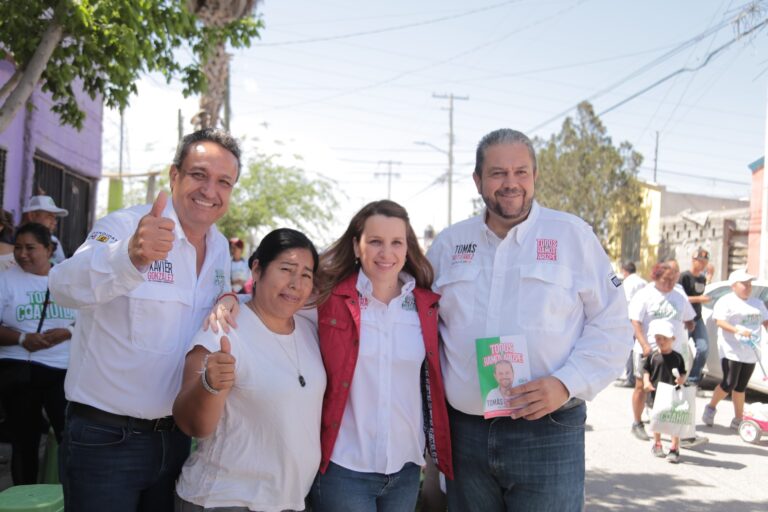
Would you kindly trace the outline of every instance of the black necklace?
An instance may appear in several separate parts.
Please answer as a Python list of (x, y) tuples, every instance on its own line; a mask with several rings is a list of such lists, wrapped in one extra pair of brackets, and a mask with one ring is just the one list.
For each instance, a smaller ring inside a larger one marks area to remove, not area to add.
[(301, 387), (306, 387), (306, 381), (301, 372), (300, 366), (300, 362), (297, 344), (295, 337), (296, 326), (294, 320), (294, 328), (291, 334), (293, 342), (296, 359), (296, 363), (293, 361), (288, 352), (283, 346), (276, 333), (272, 332), (266, 325), (263, 319), (253, 304), (251, 302), (247, 303), (250, 308), (259, 318), (272, 335), (275, 341), (291, 363), (292, 366), (296, 369), (297, 373), (298, 381)]

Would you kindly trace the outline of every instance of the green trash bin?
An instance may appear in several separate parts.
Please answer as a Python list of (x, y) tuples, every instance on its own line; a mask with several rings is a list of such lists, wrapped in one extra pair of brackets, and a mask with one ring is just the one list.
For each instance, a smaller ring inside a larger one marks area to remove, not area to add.
[(53, 484), (38, 484), (36, 485), (20, 485), (8, 488), (0, 493), (0, 512), (64, 512), (64, 503), (62, 486)]

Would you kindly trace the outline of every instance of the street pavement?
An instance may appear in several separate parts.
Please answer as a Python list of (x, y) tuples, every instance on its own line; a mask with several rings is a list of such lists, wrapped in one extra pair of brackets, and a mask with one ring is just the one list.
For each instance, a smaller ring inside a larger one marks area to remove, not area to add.
[[(673, 464), (651, 455), (651, 442), (640, 441), (630, 433), (632, 418), (630, 399), (632, 390), (611, 385), (588, 405), (586, 441), (586, 511), (674, 511), (741, 512), (768, 511), (768, 433), (755, 445), (742, 441), (738, 433), (728, 428), (734, 414), (731, 401), (720, 402), (714, 427), (704, 426), (699, 416), (709, 398), (697, 396), (697, 433), (709, 438), (709, 443), (695, 448), (682, 450), (680, 464)], [(768, 395), (748, 394), (747, 401), (768, 402)], [(662, 439), (666, 450), (669, 440)]]

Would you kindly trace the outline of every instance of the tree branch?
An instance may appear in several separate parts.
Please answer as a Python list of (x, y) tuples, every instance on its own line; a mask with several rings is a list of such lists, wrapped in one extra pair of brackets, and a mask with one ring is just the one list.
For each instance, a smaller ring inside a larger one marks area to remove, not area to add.
[(3, 84), (0, 88), (0, 99), (6, 96), (10, 91), (16, 87), (21, 78), (22, 74), (20, 70), (16, 70), (13, 75), (9, 78), (7, 82)]

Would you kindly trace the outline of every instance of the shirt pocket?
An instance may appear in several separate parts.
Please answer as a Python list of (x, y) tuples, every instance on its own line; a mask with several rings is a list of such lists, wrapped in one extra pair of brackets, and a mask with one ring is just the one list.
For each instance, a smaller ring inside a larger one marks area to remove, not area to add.
[(420, 366), (426, 355), (421, 327), (418, 314), (414, 313), (404, 314), (400, 317), (395, 325), (393, 331), (395, 352), (395, 359), (402, 361), (418, 362)]
[(349, 331), (353, 330), (352, 321), (345, 318), (325, 314), (321, 316), (319, 313), (318, 321), (319, 344), (323, 360), (327, 373), (338, 372), (343, 371), (346, 362), (344, 356), (340, 355), (339, 351), (347, 352), (345, 340), (354, 336)]
[(520, 266), (520, 284), (517, 295), (518, 324), (526, 330), (557, 332), (562, 332), (566, 327), (568, 321), (577, 321), (578, 317), (573, 312), (576, 306), (576, 294), (573, 288), (573, 276), (571, 270), (565, 266), (554, 264), (533, 264)]
[(186, 349), (186, 343), (190, 340), (181, 340), (182, 332), (182, 322), (192, 322), (189, 317), (192, 313), (191, 300), (192, 292), (185, 294), (180, 289), (165, 289), (157, 287), (168, 287), (168, 284), (145, 284), (133, 292), (129, 298), (130, 338), (131, 344), (138, 349), (159, 354), (169, 354), (178, 349), (183, 345)]
[(458, 265), (451, 268), (437, 279), (435, 283), (436, 291), (441, 294), (440, 303), (441, 320), (450, 328), (469, 326), (473, 320), (476, 300), (475, 295), (476, 282), (481, 269), (477, 266), (463, 265)]

